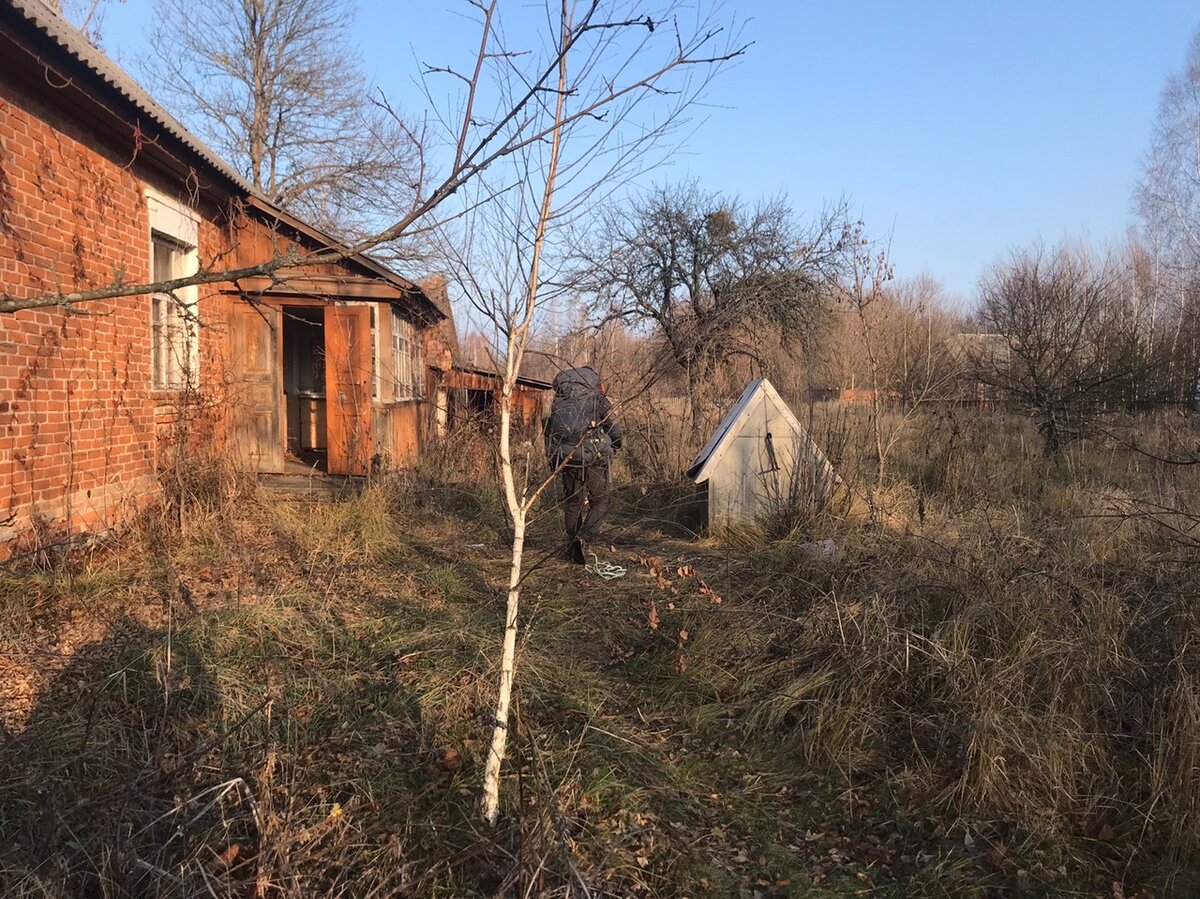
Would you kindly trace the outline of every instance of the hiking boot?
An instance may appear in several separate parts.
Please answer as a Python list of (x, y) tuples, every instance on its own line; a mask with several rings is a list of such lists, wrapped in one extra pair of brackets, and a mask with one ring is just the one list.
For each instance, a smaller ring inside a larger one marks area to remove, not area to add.
[(582, 565), (586, 563), (586, 559), (584, 545), (582, 539), (577, 537), (571, 541), (567, 555), (568, 560), (573, 563)]

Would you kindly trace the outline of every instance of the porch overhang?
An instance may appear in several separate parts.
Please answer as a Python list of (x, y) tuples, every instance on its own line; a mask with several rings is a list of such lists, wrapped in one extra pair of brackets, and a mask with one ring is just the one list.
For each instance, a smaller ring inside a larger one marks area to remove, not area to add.
[(300, 274), (283, 276), (273, 279), (265, 276), (242, 279), (237, 284), (223, 287), (221, 292), (265, 298), (299, 298), (329, 301), (346, 300), (364, 300), (386, 302), (408, 302), (411, 298), (411, 293), (392, 283), (362, 277)]

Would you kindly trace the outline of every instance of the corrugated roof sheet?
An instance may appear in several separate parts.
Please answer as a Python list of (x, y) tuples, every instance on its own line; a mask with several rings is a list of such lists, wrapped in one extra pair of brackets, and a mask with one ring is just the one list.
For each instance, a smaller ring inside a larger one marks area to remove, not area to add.
[(153, 99), (129, 74), (89, 41), (85, 35), (41, 0), (0, 0), (32, 23), (69, 54), (85, 65), (153, 120), (192, 151), (208, 165), (249, 195), (262, 196), (255, 189), (202, 141)]
[[(187, 148), (201, 161), (248, 196), (257, 200), (260, 207), (284, 220), (291, 219), (294, 226), (330, 247), (345, 248), (342, 242), (317, 228), (285, 212), (259, 191), (210, 148), (150, 96), (133, 77), (102, 51), (91, 43), (84, 34), (42, 0), (0, 0), (0, 6), (7, 6), (31, 23), (71, 56), (79, 61)], [(427, 297), (417, 286), (363, 252), (351, 258), (383, 277)]]

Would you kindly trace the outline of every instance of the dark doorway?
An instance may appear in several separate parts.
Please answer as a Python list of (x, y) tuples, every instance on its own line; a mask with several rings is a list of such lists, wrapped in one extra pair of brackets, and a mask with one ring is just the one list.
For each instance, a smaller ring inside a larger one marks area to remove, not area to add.
[(327, 406), (326, 397), (324, 308), (315, 306), (284, 306), (283, 311), (283, 376), (287, 424), (287, 457), (284, 468), (294, 471), (299, 469), (325, 471), (327, 467)]
[(489, 389), (470, 389), (466, 390), (466, 403), (469, 413), (474, 419), (479, 420), (490, 418), (494, 411), (495, 401), (494, 392)]

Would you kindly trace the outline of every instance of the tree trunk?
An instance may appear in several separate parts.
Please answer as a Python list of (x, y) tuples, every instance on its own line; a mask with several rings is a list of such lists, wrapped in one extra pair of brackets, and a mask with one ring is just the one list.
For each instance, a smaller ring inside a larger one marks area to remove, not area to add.
[(1043, 447), (1043, 453), (1045, 458), (1054, 458), (1060, 456), (1062, 449), (1062, 443), (1055, 414), (1051, 413), (1044, 418), (1040, 429), (1042, 433), (1044, 442)]
[(506, 503), (512, 520), (513, 531), (510, 576), (506, 602), (505, 623), (500, 666), (500, 679), (491, 744), (486, 764), (481, 807), (483, 815), (489, 824), (494, 824), (499, 812), (499, 785), (500, 773), (506, 750), (510, 701), (515, 675), (515, 658), (524, 543), (527, 520), (527, 505), (517, 491), (511, 452), (512, 390), (516, 367), (513, 342), (510, 337), (507, 368), (508, 373), (501, 397), (501, 416), (499, 440), (499, 451)]
[(697, 382), (698, 378), (693, 377), (691, 368), (688, 372), (688, 395), (692, 434), (694, 440), (701, 440), (703, 436), (704, 415), (703, 408), (703, 399), (701, 393), (702, 385)]
[(512, 555), (500, 668), (501, 674), (492, 739), (486, 764), (483, 789), (482, 814), (489, 824), (495, 824), (499, 811), (499, 787), (501, 767), (506, 753), (509, 710), (515, 674), (515, 659), (522, 561), (526, 522), (523, 511), (514, 516), (513, 527)]
[(501, 660), (501, 674), (492, 739), (483, 783), (482, 814), (489, 824), (495, 824), (499, 811), (499, 780), (507, 744), (509, 709), (515, 674), (516, 637), (521, 586), (523, 550), (528, 511), (537, 500), (540, 490), (530, 495), (527, 489), (517, 490), (511, 447), (513, 397), (538, 303), (541, 259), (547, 227), (551, 219), (561, 141), (567, 82), (567, 48), (571, 42), (567, 0), (562, 1), (562, 40), (559, 58), (559, 86), (551, 148), (541, 206), (536, 227), (524, 304), (524, 313), (518, 325), (509, 318), (505, 373), (502, 387), (499, 450), (505, 497), (513, 525), (512, 555)]

